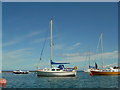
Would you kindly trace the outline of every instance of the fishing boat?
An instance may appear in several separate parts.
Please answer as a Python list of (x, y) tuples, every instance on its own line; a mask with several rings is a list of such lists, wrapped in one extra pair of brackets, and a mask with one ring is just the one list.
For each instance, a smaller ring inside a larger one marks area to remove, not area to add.
[[(69, 63), (59, 63), (53, 62), (52, 57), (52, 45), (53, 47), (52, 38), (52, 18), (50, 21), (50, 68), (48, 68), (40, 69), (36, 70), (37, 74), (37, 76), (42, 76), (55, 77), (61, 77), (72, 76), (76, 76), (76, 71), (77, 67), (76, 66), (73, 68), (67, 68), (63, 65), (67, 64), (71, 64)], [(53, 65), (58, 65), (58, 67), (53, 67)]]
[[(97, 69), (91, 70), (91, 74), (94, 75), (120, 75), (120, 67), (111, 67), (107, 69), (104, 69), (104, 64), (103, 66), (104, 63), (102, 58), (101, 57), (102, 61), (102, 69)], [(102, 32), (100, 35), (100, 40), (102, 48), (102, 53), (103, 51), (102, 38)], [(102, 55), (102, 54), (101, 53), (101, 55)]]
[(28, 71), (24, 71), (20, 70), (16, 70), (12, 72), (15, 74), (28, 74), (30, 72)]

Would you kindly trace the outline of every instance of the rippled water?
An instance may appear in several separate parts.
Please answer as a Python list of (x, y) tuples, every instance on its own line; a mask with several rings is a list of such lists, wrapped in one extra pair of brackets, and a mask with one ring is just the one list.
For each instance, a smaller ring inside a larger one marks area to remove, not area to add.
[(23, 75), (18, 74), (14, 74), (9, 72), (9, 73), (4, 72), (1, 76), (7, 80), (6, 88), (118, 88), (118, 77), (120, 77), (120, 76), (91, 76), (87, 73), (81, 72), (77, 72), (77, 76), (75, 77), (41, 77), (35, 76), (37, 75), (33, 72), (29, 74), (21, 74)]

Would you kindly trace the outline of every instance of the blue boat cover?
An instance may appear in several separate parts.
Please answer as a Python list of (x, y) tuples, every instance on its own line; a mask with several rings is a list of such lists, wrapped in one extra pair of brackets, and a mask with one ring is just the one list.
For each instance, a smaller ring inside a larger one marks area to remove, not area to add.
[(60, 68), (61, 71), (64, 67), (64, 65), (59, 65), (58, 68)]
[(95, 66), (89, 66), (89, 70), (91, 68), (95, 68)]
[(97, 69), (98, 67), (96, 62), (95, 61), (95, 66), (89, 66), (89, 70), (90, 68), (94, 68)]
[(69, 63), (56, 63), (51, 60), (51, 64), (71, 64)]
[(96, 61), (95, 63), (95, 67), (97, 70), (98, 67)]

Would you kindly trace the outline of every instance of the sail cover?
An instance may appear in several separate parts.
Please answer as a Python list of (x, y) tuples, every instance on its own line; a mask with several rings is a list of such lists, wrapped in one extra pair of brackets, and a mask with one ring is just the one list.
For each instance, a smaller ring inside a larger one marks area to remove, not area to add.
[(95, 67), (97, 70), (98, 67), (96, 61), (95, 63)]
[(96, 68), (93, 66), (89, 66), (89, 70), (91, 68)]
[(51, 59), (51, 64), (71, 64), (69, 63), (59, 63), (53, 62)]

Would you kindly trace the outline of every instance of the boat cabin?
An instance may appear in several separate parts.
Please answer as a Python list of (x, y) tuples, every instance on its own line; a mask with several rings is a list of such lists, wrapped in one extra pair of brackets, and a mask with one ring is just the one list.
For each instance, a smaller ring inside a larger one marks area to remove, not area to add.
[(115, 65), (114, 68), (115, 69), (120, 69), (120, 66), (116, 67)]
[(63, 71), (59, 68), (54, 67), (52, 68), (44, 68), (43, 72), (44, 71)]

